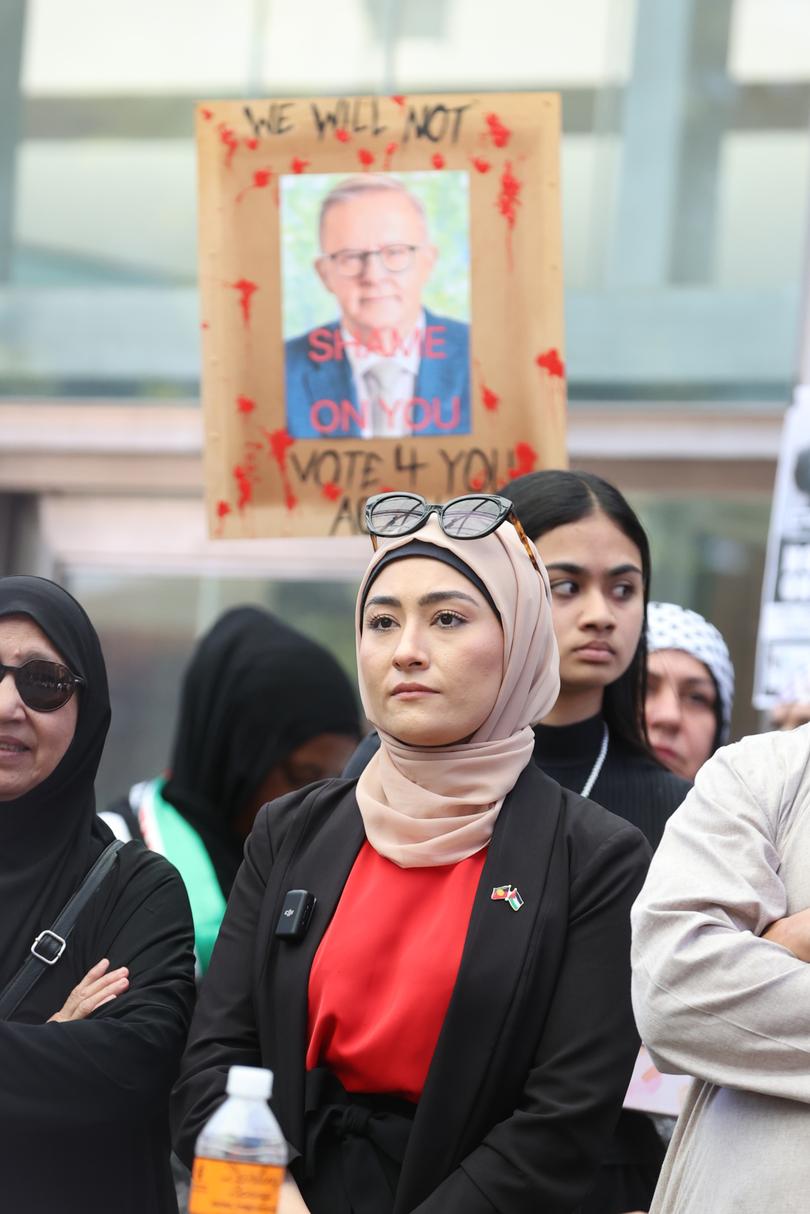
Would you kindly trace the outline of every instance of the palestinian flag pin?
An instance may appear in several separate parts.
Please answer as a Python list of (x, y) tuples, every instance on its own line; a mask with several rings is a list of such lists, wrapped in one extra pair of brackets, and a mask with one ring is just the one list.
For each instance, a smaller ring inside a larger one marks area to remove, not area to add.
[(513, 911), (517, 911), (525, 904), (516, 887), (509, 885), (502, 885), (493, 888), (491, 895), (491, 900), (496, 901), (506, 901)]

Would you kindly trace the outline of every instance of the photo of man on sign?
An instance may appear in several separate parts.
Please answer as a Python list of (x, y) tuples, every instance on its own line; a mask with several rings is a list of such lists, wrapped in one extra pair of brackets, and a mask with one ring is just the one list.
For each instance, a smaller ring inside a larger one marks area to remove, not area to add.
[[(282, 177), (282, 245), (286, 415), (288, 433), (295, 438), (391, 438), (467, 434), (470, 428), (468, 180), (465, 172), (366, 174), (345, 178), (334, 175)], [(306, 254), (315, 271), (311, 293), (302, 277)], [(440, 241), (432, 229), (434, 220), (443, 227)], [(301, 230), (311, 232), (309, 251)]]

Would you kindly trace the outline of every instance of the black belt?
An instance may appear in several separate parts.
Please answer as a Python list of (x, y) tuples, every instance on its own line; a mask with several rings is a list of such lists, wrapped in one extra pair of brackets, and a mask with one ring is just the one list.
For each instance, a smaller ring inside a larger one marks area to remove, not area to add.
[(305, 1091), (305, 1142), (302, 1162), (293, 1168), (303, 1196), (312, 1214), (388, 1214), (392, 1211), (398, 1179), (408, 1142), (416, 1106), (410, 1102), (385, 1095), (348, 1093), (327, 1068), (321, 1067), (307, 1073)]

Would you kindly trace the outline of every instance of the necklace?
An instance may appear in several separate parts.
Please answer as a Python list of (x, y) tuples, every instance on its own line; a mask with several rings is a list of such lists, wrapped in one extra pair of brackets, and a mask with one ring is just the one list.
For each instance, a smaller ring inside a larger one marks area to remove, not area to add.
[(581, 791), (581, 796), (588, 797), (602, 769), (607, 754), (608, 748), (609, 736), (607, 724), (603, 723), (603, 737), (598, 755), (584, 786)]

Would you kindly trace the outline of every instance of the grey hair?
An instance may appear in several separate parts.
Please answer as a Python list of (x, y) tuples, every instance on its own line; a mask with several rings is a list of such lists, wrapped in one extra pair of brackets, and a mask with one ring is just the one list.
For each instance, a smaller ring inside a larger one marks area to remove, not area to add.
[(398, 180), (385, 174), (370, 174), (356, 174), (341, 181), (327, 193), (321, 204), (319, 216), (319, 236), (322, 236), (324, 222), (329, 211), (336, 206), (367, 194), (389, 192), (406, 198), (413, 206), (421, 217), (427, 233), (427, 215), (422, 201)]

